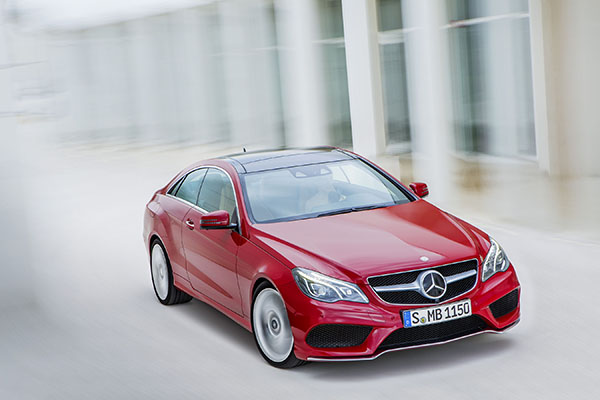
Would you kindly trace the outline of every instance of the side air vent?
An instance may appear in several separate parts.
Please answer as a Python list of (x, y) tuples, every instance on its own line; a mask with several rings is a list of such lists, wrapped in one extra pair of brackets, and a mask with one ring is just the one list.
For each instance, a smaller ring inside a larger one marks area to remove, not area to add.
[(502, 297), (494, 302), (489, 306), (494, 318), (499, 318), (508, 314), (517, 309), (519, 297), (518, 290), (517, 288), (506, 295)]
[(358, 346), (364, 342), (373, 329), (369, 326), (338, 324), (323, 324), (315, 327), (309, 332), (306, 338), (306, 342), (311, 346), (317, 348), (334, 348)]

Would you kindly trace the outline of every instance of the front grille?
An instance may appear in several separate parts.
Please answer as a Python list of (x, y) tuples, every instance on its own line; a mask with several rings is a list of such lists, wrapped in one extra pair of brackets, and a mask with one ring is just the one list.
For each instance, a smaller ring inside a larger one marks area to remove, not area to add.
[(446, 293), (438, 300), (430, 299), (415, 291), (380, 292), (376, 294), (386, 302), (394, 304), (433, 304), (451, 299), (469, 291), (475, 284), (477, 279), (476, 275), (447, 285)]
[(401, 328), (393, 332), (383, 341), (377, 350), (383, 350), (428, 344), (450, 340), (483, 331), (487, 328), (487, 324), (478, 316), (473, 315), (468, 317), (440, 323), (429, 325), (407, 328)]
[(518, 302), (518, 289), (516, 289), (492, 303), (489, 307), (493, 315), (496, 319), (506, 315), (513, 311), (517, 308)]
[(369, 326), (338, 324), (323, 324), (315, 327), (309, 332), (306, 338), (307, 345), (317, 348), (334, 348), (358, 346), (364, 342), (373, 329)]
[[(440, 299), (430, 299), (424, 296), (416, 290), (409, 290), (385, 292), (375, 292), (381, 299), (389, 303), (406, 305), (417, 304), (434, 304), (446, 301), (459, 296), (473, 289), (477, 282), (477, 273), (473, 276), (448, 284), (446, 292)], [(476, 259), (420, 270), (403, 272), (368, 278), (369, 284), (374, 288), (415, 282), (420, 274), (426, 270), (433, 270), (437, 271), (446, 277), (473, 270), (477, 271), (478, 264)]]

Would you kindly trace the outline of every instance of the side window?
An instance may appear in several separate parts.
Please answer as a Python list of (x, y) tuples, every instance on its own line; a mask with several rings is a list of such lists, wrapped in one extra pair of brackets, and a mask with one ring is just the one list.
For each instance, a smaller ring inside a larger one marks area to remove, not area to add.
[(199, 190), (203, 179), (206, 174), (207, 168), (196, 170), (188, 174), (180, 185), (175, 194), (176, 197), (180, 198), (189, 202), (195, 205), (198, 195)]
[(175, 195), (177, 192), (182, 183), (185, 178), (184, 176), (183, 178), (181, 178), (172, 186), (168, 192), (168, 194), (173, 195)]
[(228, 176), (223, 172), (217, 169), (210, 168), (207, 173), (201, 188), (197, 205), (208, 212), (220, 210), (224, 210), (229, 212), (232, 219), (234, 218), (236, 205), (232, 184)]

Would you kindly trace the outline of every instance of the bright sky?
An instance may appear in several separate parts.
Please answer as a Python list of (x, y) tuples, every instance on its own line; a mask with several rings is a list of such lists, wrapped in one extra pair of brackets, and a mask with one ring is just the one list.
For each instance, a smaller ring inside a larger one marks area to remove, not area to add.
[(114, 21), (130, 19), (141, 16), (158, 14), (164, 12), (201, 4), (213, 2), (212, 0), (7, 0), (7, 3), (16, 5), (20, 9), (25, 11), (26, 22), (34, 26), (47, 26), (57, 28), (63, 27), (68, 28), (80, 28)]

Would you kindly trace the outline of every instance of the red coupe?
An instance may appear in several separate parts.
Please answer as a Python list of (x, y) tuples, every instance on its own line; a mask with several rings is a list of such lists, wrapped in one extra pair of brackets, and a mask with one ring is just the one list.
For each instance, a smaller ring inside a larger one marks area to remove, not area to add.
[(273, 366), (289, 368), (311, 361), (370, 360), (390, 351), (442, 343), (485, 332), (501, 332), (518, 323), (520, 315), (520, 286), (516, 273), (501, 246), (484, 232), (422, 199), (429, 193), (425, 183), (412, 183), (407, 187), (372, 162), (354, 153), (338, 148), (314, 148), (245, 153), (204, 161), (188, 167), (155, 193), (145, 209), (143, 234), (150, 259), (152, 281), (156, 295), (162, 304), (171, 305), (197, 298), (216, 308), (253, 333), (260, 353)]

